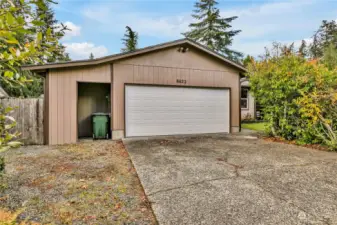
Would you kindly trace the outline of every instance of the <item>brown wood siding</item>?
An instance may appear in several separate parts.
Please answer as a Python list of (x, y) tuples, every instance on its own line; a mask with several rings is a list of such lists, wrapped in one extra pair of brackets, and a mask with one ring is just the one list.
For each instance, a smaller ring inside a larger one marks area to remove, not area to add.
[(206, 70), (217, 70), (221, 71), (225, 70), (239, 73), (238, 70), (229, 65), (226, 65), (223, 61), (211, 56), (203, 51), (190, 47), (188, 51), (184, 53), (178, 52), (178, 47), (173, 47), (163, 50), (157, 51), (142, 55), (121, 60), (115, 62), (114, 64), (122, 63), (125, 64), (139, 65), (158, 66), (168, 67), (183, 68), (190, 68)]
[[(239, 83), (239, 72), (235, 70), (231, 67), (216, 59), (196, 49), (191, 49), (186, 53), (179, 53), (175, 47), (169, 49), (160, 51), (114, 63), (113, 70), (114, 77), (113, 88), (114, 95), (112, 97), (113, 107), (113, 130), (124, 130), (124, 86), (126, 83), (135, 84), (173, 85), (184, 86), (217, 87), (224, 87), (231, 88), (231, 127), (239, 127), (240, 122), (239, 109), (239, 88), (237, 84)], [(188, 83), (184, 84), (177, 83), (177, 79), (184, 79)]]
[(48, 132), (48, 144), (56, 144), (75, 143), (77, 140), (77, 82), (88, 82), (111, 83), (111, 75), (109, 63), (104, 65), (78, 68), (61, 69), (49, 70), (48, 81), (48, 100), (49, 109), (48, 113), (49, 115)]

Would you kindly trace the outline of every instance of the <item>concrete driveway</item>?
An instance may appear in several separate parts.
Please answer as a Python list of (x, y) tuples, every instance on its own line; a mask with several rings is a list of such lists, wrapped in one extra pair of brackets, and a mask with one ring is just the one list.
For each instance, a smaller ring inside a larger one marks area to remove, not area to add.
[(129, 139), (123, 140), (126, 146), (157, 218), (159, 224), (293, 224), (337, 224), (337, 153), (320, 151), (289, 145), (248, 138), (242, 136), (218, 135), (211, 136), (175, 137), (144, 140)]

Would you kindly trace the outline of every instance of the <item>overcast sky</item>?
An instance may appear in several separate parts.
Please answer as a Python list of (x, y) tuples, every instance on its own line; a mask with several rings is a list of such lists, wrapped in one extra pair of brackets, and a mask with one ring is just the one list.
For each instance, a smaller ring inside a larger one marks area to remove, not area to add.
[[(60, 0), (58, 5), (53, 6), (58, 20), (64, 23), (71, 29), (62, 40), (72, 59), (88, 59), (91, 51), (97, 57), (118, 53), (122, 46), (122, 39), (126, 24), (139, 33), (139, 47), (143, 47), (182, 38), (181, 33), (188, 29), (188, 24), (192, 21), (191, 14), (195, 0), (87, 0)], [(309, 40), (323, 19), (330, 20), (337, 20), (337, 1), (307, 0), (283, 1), (269, 1), (219, 0), (219, 9), (223, 17), (239, 16), (232, 24), (234, 29), (243, 30), (240, 34), (235, 37), (232, 48), (247, 54), (256, 56), (262, 53), (265, 46), (270, 46), (273, 41), (298, 44), (303, 39)]]

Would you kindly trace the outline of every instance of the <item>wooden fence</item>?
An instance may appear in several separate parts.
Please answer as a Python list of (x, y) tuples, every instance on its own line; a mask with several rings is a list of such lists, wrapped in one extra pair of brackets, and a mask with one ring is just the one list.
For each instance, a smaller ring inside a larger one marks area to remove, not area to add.
[(17, 122), (16, 130), (21, 133), (20, 139), (24, 144), (29, 145), (40, 145), (44, 144), (43, 125), (43, 117), (44, 113), (43, 98), (31, 98), (27, 99), (9, 98), (0, 99), (0, 103), (5, 107), (9, 106), (15, 109), (10, 114)]

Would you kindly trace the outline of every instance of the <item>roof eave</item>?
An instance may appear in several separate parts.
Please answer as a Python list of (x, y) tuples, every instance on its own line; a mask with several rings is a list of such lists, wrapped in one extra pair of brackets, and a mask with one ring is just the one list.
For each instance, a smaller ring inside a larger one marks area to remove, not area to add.
[(28, 70), (32, 71), (44, 69), (52, 69), (68, 67), (87, 66), (100, 64), (110, 62), (124, 58), (136, 56), (137, 55), (146, 53), (154, 50), (158, 50), (164, 48), (166, 48), (180, 44), (186, 43), (186, 39), (181, 39), (179, 40), (178, 40), (166, 43), (148, 47), (134, 51), (126, 53), (122, 53), (108, 56), (95, 59), (91, 60), (82, 60), (72, 61), (61, 63), (57, 63), (41, 65), (28, 65), (22, 66), (23, 71), (24, 70)]
[(48, 69), (54, 69), (68, 67), (88, 66), (92, 65), (96, 65), (104, 63), (112, 62), (117, 60), (135, 56), (149, 52), (162, 49), (167, 48), (181, 44), (189, 44), (194, 47), (206, 52), (211, 55), (217, 58), (238, 69), (242, 72), (246, 72), (246, 69), (242, 66), (236, 63), (229, 60), (212, 50), (189, 39), (181, 39), (175, 41), (148, 47), (138, 50), (131, 52), (118, 54), (104, 57), (91, 60), (85, 60), (71, 61), (62, 63), (58, 63), (41, 65), (30, 65), (22, 66), (22, 70), (29, 70), (34, 72), (39, 71), (45, 71)]

